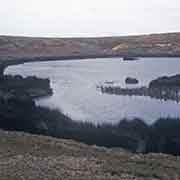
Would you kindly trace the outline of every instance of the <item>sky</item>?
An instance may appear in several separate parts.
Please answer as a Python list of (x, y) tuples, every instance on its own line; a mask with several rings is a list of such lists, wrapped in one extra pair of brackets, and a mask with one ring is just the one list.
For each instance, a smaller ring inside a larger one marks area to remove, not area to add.
[(124, 35), (145, 34), (171, 32), (180, 32), (180, 0), (0, 0), (0, 35), (12, 35), (35, 36), (58, 37), (76, 37), (109, 36), (119, 36)]

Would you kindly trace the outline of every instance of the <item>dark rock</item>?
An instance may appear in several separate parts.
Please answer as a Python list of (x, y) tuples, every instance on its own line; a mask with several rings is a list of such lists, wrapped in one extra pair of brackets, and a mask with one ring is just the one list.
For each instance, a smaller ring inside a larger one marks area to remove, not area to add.
[(123, 60), (126, 61), (133, 61), (138, 60), (138, 58), (132, 57), (123, 57)]
[(140, 82), (135, 78), (128, 77), (127, 79), (126, 77), (125, 83), (128, 84), (138, 84)]

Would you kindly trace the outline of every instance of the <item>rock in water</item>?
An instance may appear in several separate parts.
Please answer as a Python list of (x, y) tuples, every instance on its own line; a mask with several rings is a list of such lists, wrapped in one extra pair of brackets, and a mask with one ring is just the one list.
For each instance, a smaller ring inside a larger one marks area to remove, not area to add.
[(138, 60), (138, 58), (132, 57), (123, 57), (123, 60), (126, 61), (133, 61)]
[(135, 78), (128, 77), (127, 79), (126, 77), (125, 83), (128, 84), (138, 84), (140, 82)]

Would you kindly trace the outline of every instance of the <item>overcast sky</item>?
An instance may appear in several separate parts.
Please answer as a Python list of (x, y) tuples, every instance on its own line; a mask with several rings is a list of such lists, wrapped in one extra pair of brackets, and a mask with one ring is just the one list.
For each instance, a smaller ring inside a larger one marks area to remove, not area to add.
[(40, 36), (55, 36), (59, 37), (82, 36), (114, 36), (134, 34), (142, 34), (164, 32), (175, 32), (180, 31), (180, 0), (0, 0), (0, 35), (17, 35)]

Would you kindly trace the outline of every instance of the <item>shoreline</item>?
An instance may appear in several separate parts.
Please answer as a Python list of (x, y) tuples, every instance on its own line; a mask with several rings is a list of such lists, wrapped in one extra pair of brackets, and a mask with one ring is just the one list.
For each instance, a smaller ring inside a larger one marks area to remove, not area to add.
[[(56, 56), (44, 57), (46, 56), (38, 57), (34, 57), (30, 58), (26, 57), (22, 58), (17, 58), (13, 59), (3, 60), (0, 59), (0, 69), (2, 65), (3, 71), (4, 74), (4, 70), (9, 66), (21, 64), (33, 62), (40, 62), (57, 61), (69, 61), (86, 60), (91, 59), (92, 61), (95, 60), (99, 59), (118, 58), (122, 58), (125, 56), (113, 55), (108, 55), (110, 56), (105, 55), (99, 56), (95, 55), (89, 56)], [(132, 56), (139, 59), (138, 59), (134, 61), (138, 61), (141, 58), (180, 58), (180, 54), (179, 56), (170, 56), (172, 55), (167, 56), (163, 56), (159, 55), (161, 56)]]

